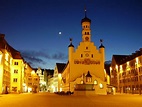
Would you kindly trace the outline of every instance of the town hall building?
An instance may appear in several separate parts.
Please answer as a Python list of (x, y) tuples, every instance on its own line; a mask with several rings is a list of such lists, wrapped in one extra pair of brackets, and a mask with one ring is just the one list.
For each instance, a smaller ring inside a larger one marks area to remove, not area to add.
[(76, 50), (73, 44), (71, 37), (70, 39), (70, 43), (68, 47), (68, 61), (60, 75), (58, 77), (58, 91), (66, 91), (64, 92), (70, 91), (75, 93), (73, 94), (77, 94), (79, 95), (84, 94), (82, 95), (93, 94), (107, 94), (106, 89), (107, 91), (107, 75), (104, 69), (105, 55), (105, 48), (103, 45), (102, 40), (100, 40), (101, 44), (100, 42), (99, 50), (94, 44), (95, 43), (91, 41), (91, 30), (90, 25), (91, 27), (91, 21), (86, 15), (86, 9), (85, 12), (85, 17), (81, 20), (82, 30), (82, 40)]

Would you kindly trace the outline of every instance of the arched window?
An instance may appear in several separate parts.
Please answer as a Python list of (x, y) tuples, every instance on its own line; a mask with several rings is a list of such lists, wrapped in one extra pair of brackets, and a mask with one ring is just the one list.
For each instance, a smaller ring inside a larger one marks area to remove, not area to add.
[(97, 85), (98, 83), (98, 81), (96, 80), (94, 80), (94, 85)]

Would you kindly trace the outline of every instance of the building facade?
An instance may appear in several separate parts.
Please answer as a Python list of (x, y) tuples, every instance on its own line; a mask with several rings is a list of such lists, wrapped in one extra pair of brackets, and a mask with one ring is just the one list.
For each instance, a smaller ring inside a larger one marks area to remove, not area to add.
[(116, 87), (117, 92), (124, 93), (141, 94), (142, 86), (142, 49), (138, 50), (140, 51), (137, 51), (131, 55), (113, 55), (112, 60), (111, 66), (110, 69), (110, 84)]
[[(25, 75), (27, 71), (26, 71), (25, 70), (25, 65), (26, 65), (24, 60), (19, 51), (15, 50), (13, 47), (8, 44), (4, 37), (6, 36), (4, 34), (0, 34), (0, 94), (15, 93), (20, 93), (25, 92), (25, 87), (24, 89), (25, 84), (27, 87), (27, 84), (25, 82), (26, 75)], [(28, 71), (28, 72), (32, 72), (30, 71)]]
[(0, 34), (0, 62), (1, 60), (0, 65), (0, 93), (7, 93), (12, 92), (10, 93), (15, 92), (13, 93), (17, 92), (19, 93), (23, 91), (22, 88), (23, 84), (21, 84), (25, 81), (23, 81), (24, 75), (24, 61), (19, 51), (15, 50), (14, 48), (10, 46), (4, 38), (5, 36), (4, 34)]
[(35, 73), (35, 69), (34, 71), (31, 66), (27, 63), (25, 63), (24, 79), (23, 90), (23, 92), (31, 92), (35, 93), (39, 92), (40, 86), (39, 88), (40, 84), (39, 86), (39, 79), (40, 81), (39, 76)]
[(45, 77), (44, 73), (47, 71), (45, 69), (41, 69), (39, 66), (38, 69), (35, 69), (36, 74), (39, 76), (39, 81), (40, 87), (40, 91), (46, 91), (47, 89), (47, 87), (46, 82), (44, 77)]
[(49, 90), (51, 92), (58, 92), (62, 91), (61, 82), (61, 76), (62, 72), (66, 65), (65, 63), (56, 63), (55, 69), (54, 70), (53, 77), (49, 79), (49, 87), (50, 85)]
[(71, 38), (70, 40), (70, 44), (68, 47), (68, 61), (65, 66), (61, 74), (62, 75), (58, 74), (58, 91), (65, 91), (65, 92), (69, 91), (73, 92), (77, 94), (107, 94), (107, 77), (104, 69), (105, 55), (105, 48), (102, 43), (102, 40), (100, 40), (101, 44), (98, 49), (91, 40), (91, 21), (86, 15), (86, 10), (85, 12), (85, 17), (81, 20), (82, 30), (82, 40), (76, 50), (75, 49)]

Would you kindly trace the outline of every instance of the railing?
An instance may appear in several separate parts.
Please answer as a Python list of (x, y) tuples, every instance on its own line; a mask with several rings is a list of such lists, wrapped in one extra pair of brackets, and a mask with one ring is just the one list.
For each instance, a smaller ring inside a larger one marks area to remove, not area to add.
[(94, 88), (94, 84), (76, 84), (75, 87), (75, 91), (94, 91), (95, 89)]

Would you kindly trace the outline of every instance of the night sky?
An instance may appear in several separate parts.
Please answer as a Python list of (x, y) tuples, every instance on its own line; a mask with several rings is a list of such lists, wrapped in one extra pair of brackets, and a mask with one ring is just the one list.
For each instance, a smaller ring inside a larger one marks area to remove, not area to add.
[[(9, 44), (17, 50), (20, 51), (26, 61), (30, 63), (32, 67), (38, 67), (50, 69), (54, 69), (56, 63), (66, 63), (68, 59), (68, 52), (69, 38), (73, 38), (73, 43), (76, 49), (82, 40), (81, 27), (81, 19), (84, 18), (84, 6), (87, 10), (87, 17), (91, 19), (92, 22), (91, 25), (92, 40), (98, 48), (100, 45), (100, 39), (103, 39), (103, 43), (105, 47), (106, 51), (106, 61), (111, 60), (113, 54), (131, 54), (142, 47), (142, 0), (0, 0), (0, 33), (5, 34), (5, 38)], [(61, 32), (61, 34), (58, 33)]]

